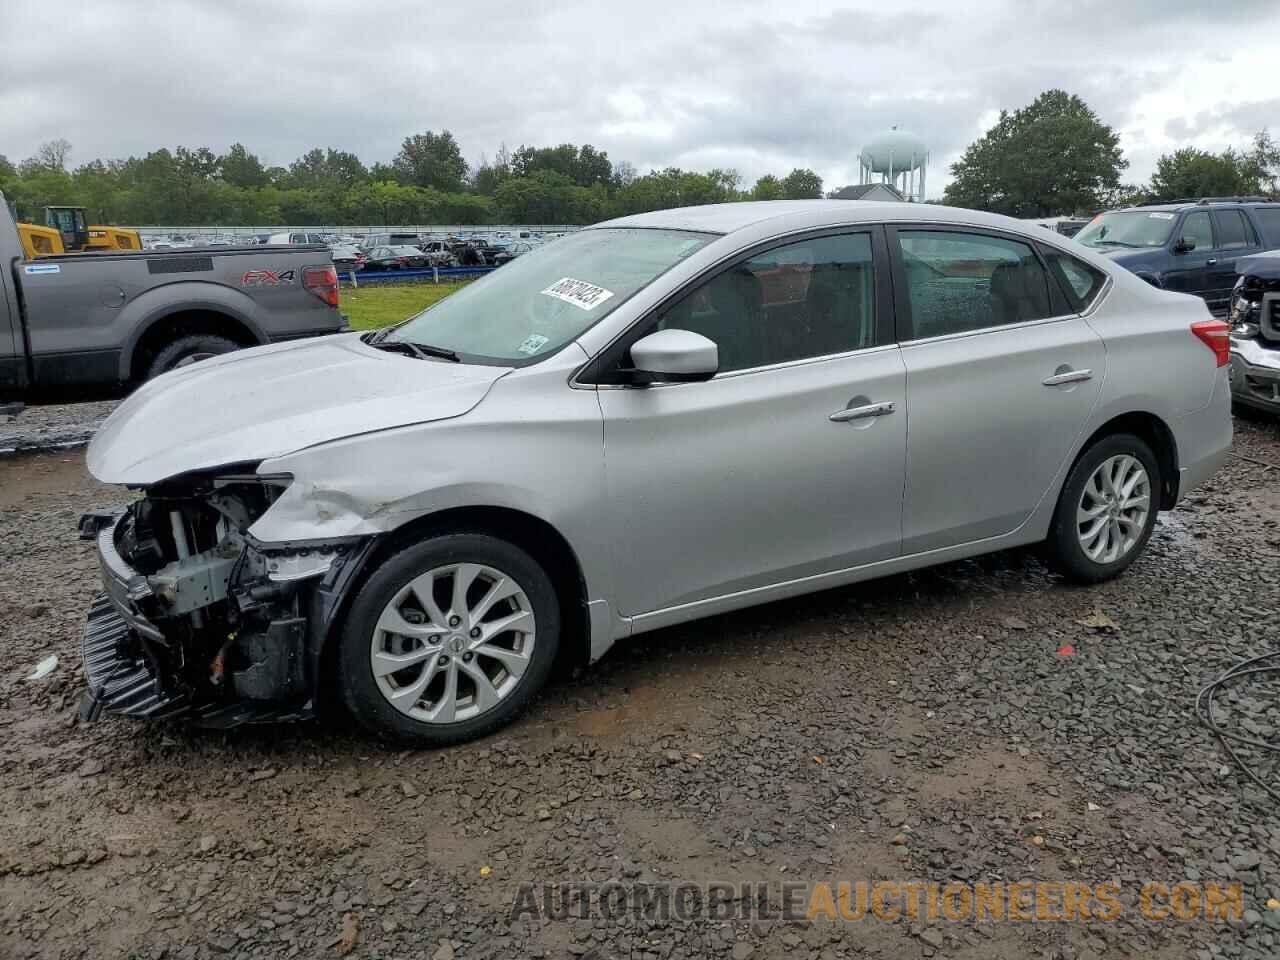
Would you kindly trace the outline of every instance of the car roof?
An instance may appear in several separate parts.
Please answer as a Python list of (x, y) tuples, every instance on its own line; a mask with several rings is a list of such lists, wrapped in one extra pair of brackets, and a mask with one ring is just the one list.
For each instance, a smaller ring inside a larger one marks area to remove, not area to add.
[(766, 221), (776, 221), (777, 232), (785, 232), (791, 225), (806, 226), (818, 221), (834, 224), (851, 224), (895, 221), (946, 222), (1026, 231), (1027, 224), (1009, 217), (961, 208), (919, 203), (852, 200), (794, 200), (790, 201), (750, 201), (677, 208), (632, 215), (595, 224), (589, 229), (623, 227), (670, 229), (729, 234)]

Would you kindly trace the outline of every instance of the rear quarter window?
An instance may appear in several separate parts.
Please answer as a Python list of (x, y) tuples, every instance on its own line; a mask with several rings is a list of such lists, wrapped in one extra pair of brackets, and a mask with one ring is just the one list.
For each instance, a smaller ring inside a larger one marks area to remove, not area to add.
[(1050, 271), (1059, 285), (1071, 308), (1077, 312), (1085, 311), (1096, 299), (1106, 282), (1106, 274), (1084, 262), (1061, 251), (1051, 248), (1045, 248), (1043, 252)]
[(1253, 208), (1251, 211), (1263, 235), (1263, 246), (1270, 248), (1280, 247), (1280, 206)]

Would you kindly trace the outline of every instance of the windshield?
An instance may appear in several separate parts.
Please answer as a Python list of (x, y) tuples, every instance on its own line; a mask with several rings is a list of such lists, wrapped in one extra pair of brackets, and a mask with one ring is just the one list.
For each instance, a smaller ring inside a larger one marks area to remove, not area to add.
[(1120, 211), (1100, 214), (1074, 236), (1076, 241), (1091, 247), (1119, 246), (1124, 247), (1162, 247), (1167, 240), (1176, 219), (1176, 214), (1168, 211)]
[(650, 282), (715, 238), (711, 235), (684, 231), (625, 228), (583, 230), (519, 257), (485, 278), (467, 286), (395, 328), (386, 338), (447, 348), (470, 360), (525, 363), (546, 356), (581, 334)]

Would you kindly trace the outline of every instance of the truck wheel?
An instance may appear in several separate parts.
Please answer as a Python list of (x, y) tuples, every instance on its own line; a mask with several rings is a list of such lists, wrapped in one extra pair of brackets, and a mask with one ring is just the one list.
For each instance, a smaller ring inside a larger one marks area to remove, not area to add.
[(203, 334), (197, 334), (178, 339), (157, 353), (147, 372), (147, 379), (151, 379), (163, 373), (218, 355), (228, 353), (241, 348), (241, 345), (223, 337)]
[(539, 564), (522, 549), (485, 533), (458, 533), (436, 536), (399, 551), (377, 567), (354, 599), (338, 641), (340, 692), (350, 712), (364, 728), (384, 738), (418, 746), (440, 746), (477, 738), (511, 722), (525, 707), (546, 681), (556, 655), (560, 635), (559, 608), (553, 583)]

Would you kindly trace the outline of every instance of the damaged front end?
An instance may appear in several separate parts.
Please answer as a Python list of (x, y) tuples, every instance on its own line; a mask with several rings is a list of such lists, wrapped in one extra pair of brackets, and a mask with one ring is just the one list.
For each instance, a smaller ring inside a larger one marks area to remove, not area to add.
[(122, 514), (93, 513), (81, 518), (81, 538), (95, 540), (105, 592), (92, 602), (86, 626), (82, 653), (89, 686), (80, 711), (85, 720), (95, 719), (102, 711), (149, 719), (185, 717), (204, 726), (229, 727), (245, 722), (296, 719), (314, 714), (323, 641), (345, 589), (371, 543), (359, 537), (301, 543), (269, 544), (258, 541), (249, 530), (291, 483), (288, 476), (260, 476), (251, 471), (187, 476), (154, 485)]
[(1233, 290), (1230, 311), (1231, 333), (1230, 374), (1233, 400), (1237, 403), (1280, 415), (1280, 258), (1262, 255), (1241, 259), (1242, 273)]

